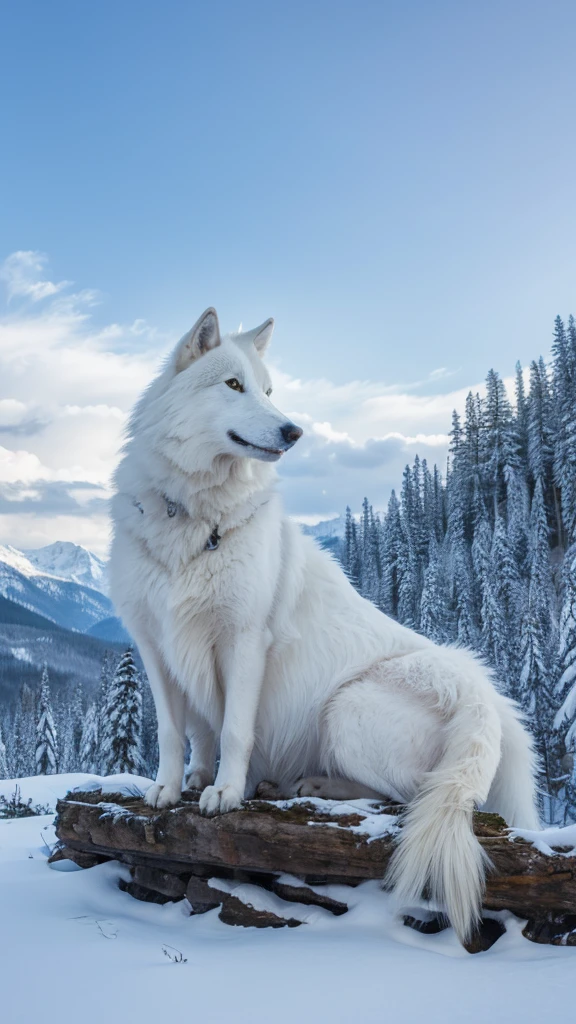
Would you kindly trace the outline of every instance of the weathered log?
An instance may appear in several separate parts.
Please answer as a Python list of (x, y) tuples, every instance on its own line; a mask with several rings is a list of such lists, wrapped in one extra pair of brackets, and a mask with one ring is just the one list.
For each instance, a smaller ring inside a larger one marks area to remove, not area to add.
[(264, 928), (268, 927), (277, 928), (288, 927), (292, 928), (300, 926), (303, 922), (294, 918), (283, 918), (270, 911), (264, 910), (258, 910), (251, 905), (245, 903), (233, 895), (227, 895), (223, 899), (219, 917), (223, 923), (245, 927), (251, 927)]
[[(287, 802), (247, 801), (241, 810), (213, 818), (201, 817), (196, 799), (184, 799), (174, 808), (159, 811), (132, 797), (91, 792), (71, 794), (58, 803), (57, 835), (65, 847), (80, 854), (117, 859), (132, 866), (133, 882), (124, 886), (139, 887), (140, 899), (146, 889), (172, 899), (188, 888), (192, 907), (196, 901), (199, 911), (224, 902), (224, 895), (200, 882), (211, 875), (259, 882), (285, 899), (307, 902), (299, 886), (287, 886), (275, 878), (283, 872), (302, 878), (303, 888), (317, 897), (304, 883), (337, 882), (355, 885), (364, 880), (383, 878), (396, 841), (398, 808), (375, 803), (367, 810), (346, 809), (329, 801), (295, 801)], [(493, 867), (487, 878), (484, 907), (490, 910), (506, 909), (531, 920), (531, 936), (548, 933), (537, 923), (544, 919), (554, 923), (552, 941), (558, 941), (561, 916), (576, 914), (576, 857), (561, 851), (550, 857), (539, 852), (533, 845), (518, 838), (511, 840), (505, 821), (495, 814), (475, 813), (474, 830)], [(343, 914), (346, 906), (327, 908)]]

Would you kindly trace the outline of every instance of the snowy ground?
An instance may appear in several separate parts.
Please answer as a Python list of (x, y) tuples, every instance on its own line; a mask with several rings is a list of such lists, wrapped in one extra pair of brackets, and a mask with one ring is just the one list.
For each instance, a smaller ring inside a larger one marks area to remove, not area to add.
[[(185, 903), (160, 906), (138, 902), (116, 886), (125, 869), (112, 862), (87, 870), (51, 870), (47, 865), (48, 847), (54, 842), (53, 815), (46, 816), (0, 821), (0, 1017), (5, 1024), (52, 1024), (71, 1018), (83, 1024), (157, 1023), (169, 1013), (182, 1020), (240, 1024), (330, 1024), (354, 1020), (471, 1024), (504, 1021), (538, 1022), (549, 1017), (569, 1019), (573, 1006), (576, 949), (531, 944), (521, 936), (521, 923), (509, 916), (506, 933), (490, 951), (472, 956), (461, 949), (451, 929), (435, 936), (423, 936), (397, 923), (390, 898), (374, 882), (345, 893), (352, 910), (339, 919), (318, 908), (306, 908), (300, 916), (308, 922), (297, 929), (263, 930), (236, 928), (221, 924), (215, 910), (199, 917), (188, 917)], [(57, 796), (96, 777), (83, 774), (20, 780), (23, 799), (54, 805)], [(187, 963), (172, 963), (162, 951), (169, 946), (181, 951)], [(0, 782), (0, 791), (8, 796), (14, 791), (14, 782)], [(335, 885), (328, 892), (337, 898), (344, 891)]]

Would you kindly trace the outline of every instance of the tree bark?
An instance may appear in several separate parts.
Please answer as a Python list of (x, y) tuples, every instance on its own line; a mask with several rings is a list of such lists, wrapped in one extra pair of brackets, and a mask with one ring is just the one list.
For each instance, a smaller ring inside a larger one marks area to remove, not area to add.
[[(368, 811), (340, 812), (328, 802), (284, 804), (258, 800), (248, 801), (240, 810), (212, 818), (201, 817), (196, 799), (183, 799), (176, 808), (159, 811), (132, 797), (91, 792), (72, 793), (58, 803), (56, 832), (69, 857), (76, 854), (84, 864), (108, 856), (131, 866), (138, 891), (147, 879), (152, 890), (169, 896), (184, 892), (187, 879), (215, 876), (258, 881), (266, 888), (278, 890), (275, 876), (281, 873), (293, 874), (309, 885), (334, 882), (356, 885), (367, 879), (383, 878), (394, 848), (399, 808), (376, 803), (370, 813), (373, 827), (375, 814), (382, 818), (382, 834), (373, 838), (363, 828)], [(555, 941), (536, 937), (549, 933), (537, 923), (576, 915), (576, 857), (563, 851), (547, 857), (523, 839), (511, 840), (505, 822), (497, 814), (474, 814), (474, 830), (493, 867), (488, 873), (483, 905), (488, 910), (509, 910), (531, 921), (526, 933), (538, 941)], [(289, 885), (282, 897), (290, 898)], [(561, 927), (556, 923), (555, 936)]]

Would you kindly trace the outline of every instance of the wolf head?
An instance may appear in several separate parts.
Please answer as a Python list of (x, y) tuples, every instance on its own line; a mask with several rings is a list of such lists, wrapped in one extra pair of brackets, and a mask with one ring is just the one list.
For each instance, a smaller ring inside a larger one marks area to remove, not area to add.
[(154, 382), (137, 407), (133, 421), (133, 436), (143, 429), (164, 451), (169, 442), (170, 457), (184, 470), (205, 469), (220, 456), (227, 456), (256, 459), (262, 462), (275, 462), (292, 447), (302, 434), (302, 430), (275, 407), (271, 400), (271, 380), (262, 358), (273, 334), (274, 322), (271, 318), (253, 330), (221, 337), (216, 311), (209, 307), (177, 344), (162, 375)]

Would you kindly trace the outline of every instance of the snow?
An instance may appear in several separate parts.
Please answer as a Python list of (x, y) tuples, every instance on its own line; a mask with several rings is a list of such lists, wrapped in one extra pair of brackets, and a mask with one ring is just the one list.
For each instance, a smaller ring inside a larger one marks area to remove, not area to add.
[(27, 577), (33, 577), (41, 574), (24, 553), (10, 546), (6, 546), (0, 545), (0, 564), (3, 563), (11, 568), (16, 569), (18, 572)]
[(317, 539), (331, 538), (336, 537), (340, 538), (344, 537), (345, 529), (345, 516), (339, 515), (328, 520), (324, 520), (313, 525), (301, 524), (302, 532)]
[(31, 550), (22, 553), (29, 562), (42, 573), (69, 580), (96, 589), (107, 595), (106, 563), (87, 549), (79, 545), (65, 541), (58, 541), (39, 549)]
[(298, 797), (274, 802), (275, 806), (279, 806), (284, 809), (300, 804), (314, 806), (321, 812), (339, 815), (362, 815), (362, 821), (357, 825), (341, 825), (337, 822), (319, 822), (311, 821), (310, 825), (326, 826), (345, 829), (360, 834), (369, 836), (370, 840), (392, 834), (397, 831), (397, 816), (379, 813), (373, 813), (374, 801), (367, 799), (359, 799), (351, 801), (345, 801), (330, 799), (322, 799), (311, 797)]
[(37, 776), (8, 780), (0, 780), (0, 794), (8, 798), (13, 794), (17, 784), (20, 790), (21, 800), (25, 802), (31, 799), (33, 805), (39, 804), (55, 809), (57, 800), (75, 789), (84, 792), (100, 789), (105, 793), (119, 793), (138, 796), (143, 794), (152, 783), (150, 779), (140, 776), (121, 774), (104, 777), (88, 773), (69, 773), (55, 775)]
[(59, 541), (42, 548), (23, 552), (10, 546), (0, 545), (0, 562), (30, 579), (44, 577), (58, 581), (67, 580), (92, 588), (104, 594), (107, 594), (106, 575), (106, 563), (88, 550), (76, 544)]
[(32, 663), (33, 660), (31, 656), (29, 651), (24, 647), (13, 647), (8, 650), (16, 660)]
[(549, 855), (555, 855), (562, 854), (566, 856), (574, 856), (576, 852), (576, 823), (563, 827), (552, 827), (539, 831), (526, 830), (515, 828), (510, 829), (510, 838), (519, 837), (531, 843), (542, 853)]
[[(154, 1024), (168, 1017), (232, 1024), (338, 1024), (359, 1018), (377, 1021), (400, 1020), (405, 1024), (474, 1024), (522, 1020), (524, 1024), (549, 1019), (571, 1018), (576, 948), (532, 944), (521, 936), (522, 921), (503, 913), (507, 932), (488, 952), (472, 956), (462, 949), (451, 930), (426, 936), (402, 926), (391, 898), (373, 881), (352, 889), (334, 885), (322, 891), (349, 904), (349, 913), (337, 918), (320, 908), (286, 904), (276, 895), (239, 882), (214, 883), (262, 909), (272, 909), (306, 921), (300, 928), (272, 930), (245, 929), (221, 924), (216, 911), (190, 918), (186, 902), (160, 906), (138, 902), (118, 889), (118, 880), (128, 872), (116, 862), (82, 871), (70, 865), (51, 871), (45, 862), (55, 833), (49, 816), (0, 821), (0, 961), (3, 979), (2, 1018), (10, 1024), (53, 1023), (71, 1016), (85, 1024), (121, 1024), (132, 1019), (141, 1024)], [(70, 788), (103, 785), (107, 791), (143, 789), (149, 780), (123, 775), (102, 780), (93, 775), (63, 775), (17, 780), (24, 798), (52, 804)], [(162, 949), (181, 951), (186, 963), (172, 963)], [(0, 791), (10, 795), (16, 780), (0, 782)]]

